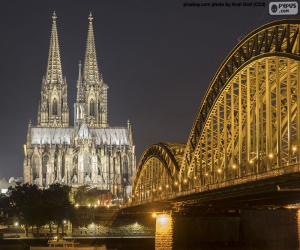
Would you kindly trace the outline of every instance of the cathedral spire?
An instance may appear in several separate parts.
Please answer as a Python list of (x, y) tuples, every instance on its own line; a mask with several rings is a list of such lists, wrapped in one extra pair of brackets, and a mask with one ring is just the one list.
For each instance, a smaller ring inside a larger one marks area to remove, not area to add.
[(84, 67), (83, 77), (85, 82), (87, 83), (96, 84), (101, 82), (102, 80), (101, 76), (99, 72), (96, 53), (95, 42), (93, 26), (93, 20), (92, 13), (90, 13), (88, 19), (89, 20), (88, 31), (87, 41), (86, 48), (85, 56)]
[(78, 66), (78, 72), (77, 89), (77, 99), (76, 97), (77, 102), (81, 102), (84, 101), (84, 96), (82, 82), (82, 66), (81, 61), (79, 61)]
[(56, 21), (57, 17), (55, 12), (54, 10), (52, 17), (52, 28), (51, 32), (50, 45), (48, 59), (46, 78), (47, 83), (55, 83), (59, 82), (61, 83), (63, 82), (62, 73), (62, 69), (60, 55), (58, 38)]

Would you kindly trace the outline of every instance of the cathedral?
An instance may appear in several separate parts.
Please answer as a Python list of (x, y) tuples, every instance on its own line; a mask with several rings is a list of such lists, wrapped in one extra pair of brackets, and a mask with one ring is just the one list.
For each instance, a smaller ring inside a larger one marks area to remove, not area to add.
[(125, 127), (110, 127), (108, 123), (107, 85), (104, 81), (101, 73), (98, 68), (93, 27), (93, 18), (91, 13), (88, 18), (88, 30), (85, 56), (83, 65), (79, 64), (76, 101), (74, 105), (74, 123), (72, 127), (69, 121), (69, 110), (67, 94), (67, 81), (63, 76), (62, 69), (56, 21), (57, 17), (54, 12), (52, 19), (52, 25), (47, 69), (42, 81), (40, 102), (39, 102), (36, 125), (29, 123), (27, 135), (27, 141), (24, 147), (24, 182), (38, 185), (40, 187), (46, 187), (53, 183), (60, 183), (70, 185), (75, 188), (79, 186), (86, 185), (110, 192), (115, 198), (126, 199), (131, 191), (131, 180), (135, 170), (135, 148), (133, 144), (131, 126), (129, 120)]

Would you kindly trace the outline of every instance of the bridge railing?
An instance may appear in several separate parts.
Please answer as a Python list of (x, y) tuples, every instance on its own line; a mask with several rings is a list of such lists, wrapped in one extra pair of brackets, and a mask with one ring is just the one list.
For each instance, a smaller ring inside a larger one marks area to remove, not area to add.
[(161, 193), (158, 197), (150, 197), (141, 201), (137, 200), (125, 205), (128, 206), (136, 206), (145, 204), (151, 202), (155, 202), (165, 200), (171, 200), (180, 197), (190, 195), (195, 193), (199, 193), (207, 191), (214, 190), (227, 187), (256, 181), (269, 178), (283, 175), (291, 173), (295, 173), (300, 172), (300, 166), (299, 162), (294, 164), (290, 165), (279, 168), (269, 170), (265, 172), (256, 174), (251, 174), (247, 175), (234, 179), (232, 179), (212, 184), (208, 184), (201, 186), (196, 186), (187, 190), (182, 191), (178, 192), (174, 192), (165, 194)]
[(203, 192), (222, 188), (237, 185), (260, 180), (265, 179), (272, 177), (280, 176), (285, 174), (292, 173), (300, 172), (300, 166), (299, 162), (294, 164), (290, 165), (279, 168), (273, 169), (262, 173), (245, 175), (236, 179), (232, 179), (217, 183), (212, 184), (208, 184), (201, 186), (195, 186), (194, 188), (176, 193), (176, 197), (181, 196), (190, 195), (188, 194)]

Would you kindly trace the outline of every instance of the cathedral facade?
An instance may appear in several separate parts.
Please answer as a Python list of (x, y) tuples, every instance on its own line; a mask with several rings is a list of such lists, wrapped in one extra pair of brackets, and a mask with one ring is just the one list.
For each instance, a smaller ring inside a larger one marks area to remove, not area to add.
[(52, 26), (48, 59), (46, 74), (42, 81), (40, 102), (38, 108), (37, 121), (36, 125), (29, 123), (27, 135), (27, 141), (24, 147), (24, 183), (36, 184), (41, 187), (46, 187), (53, 183), (62, 183), (75, 187), (86, 185), (109, 191), (117, 198), (126, 198), (131, 190), (131, 179), (135, 171), (135, 148), (133, 144), (131, 126), (129, 122), (123, 127), (110, 127), (108, 123), (107, 86), (103, 79), (98, 67), (93, 27), (93, 18), (91, 14), (88, 19), (88, 30), (85, 56), (83, 66), (79, 63), (76, 101), (74, 105), (74, 126), (69, 125), (69, 108), (67, 98), (67, 80), (63, 78), (56, 22), (55, 12), (52, 17)]

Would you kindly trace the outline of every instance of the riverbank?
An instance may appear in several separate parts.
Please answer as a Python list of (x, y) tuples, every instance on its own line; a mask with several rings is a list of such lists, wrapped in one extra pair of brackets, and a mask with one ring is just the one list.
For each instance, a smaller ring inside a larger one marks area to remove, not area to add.
[[(110, 250), (123, 250), (127, 249), (136, 250), (140, 249), (147, 250), (154, 250), (154, 241), (155, 241), (154, 237), (101, 237), (103, 238), (95, 237), (77, 237), (75, 238), (71, 238), (83, 245), (94, 246), (99, 246), (104, 245)], [(29, 250), (31, 246), (47, 246), (48, 239), (0, 239), (0, 249), (11, 250)]]

